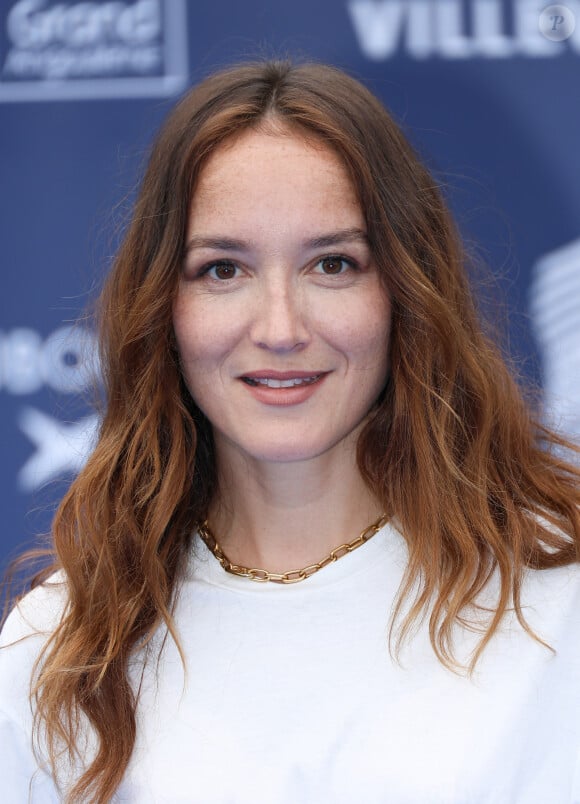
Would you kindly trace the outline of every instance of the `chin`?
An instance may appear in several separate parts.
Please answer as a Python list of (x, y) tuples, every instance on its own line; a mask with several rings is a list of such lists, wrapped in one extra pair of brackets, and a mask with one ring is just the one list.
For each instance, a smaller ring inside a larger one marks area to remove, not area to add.
[(265, 443), (240, 445), (242, 451), (252, 460), (268, 463), (293, 463), (311, 460), (331, 452), (342, 445), (346, 445), (355, 439), (346, 436), (335, 439), (307, 437), (303, 438), (298, 441), (294, 438), (289, 440), (281, 439), (270, 439)]

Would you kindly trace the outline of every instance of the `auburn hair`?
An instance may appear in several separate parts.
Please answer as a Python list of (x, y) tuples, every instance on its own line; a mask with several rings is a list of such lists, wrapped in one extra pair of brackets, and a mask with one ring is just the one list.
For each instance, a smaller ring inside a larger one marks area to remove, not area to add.
[(155, 143), (124, 242), (102, 292), (98, 312), (102, 374), (107, 401), (97, 446), (61, 503), (53, 522), (53, 561), (50, 570), (63, 570), (69, 601), (39, 660), (33, 692), (37, 732), (43, 732), (55, 776), (63, 754), (74, 761), (84, 723), (96, 735), (96, 751), (67, 793), (67, 801), (103, 804), (111, 799), (126, 770), (135, 743), (137, 695), (128, 678), (128, 663), (161, 626), (178, 642), (171, 609), (184, 568), (191, 559), (190, 543), (195, 524), (204, 519), (216, 485), (211, 428), (189, 395), (181, 375), (172, 324), (172, 310), (184, 254), (187, 221), (196, 180), (210, 154), (236, 133), (273, 122), (325, 143), (337, 153), (348, 170), (365, 218), (370, 245), (392, 307), (389, 380), (358, 441), (358, 464), (366, 482), (396, 522), (408, 544), (409, 560), (392, 631), (396, 648), (415, 622), (427, 616), (433, 650), (449, 669), (459, 669), (452, 647), (453, 628), (464, 626), (490, 576), (498, 577), (496, 605), (482, 629), (472, 668), (511, 606), (526, 629), (519, 596), (526, 568), (545, 569), (580, 560), (580, 471), (561, 456), (568, 443), (542, 424), (524, 400), (499, 351), (478, 320), (467, 277), (465, 252), (440, 190), (382, 104), (360, 83), (334, 68), (317, 64), (244, 63), (214, 74), (190, 91), (171, 113)]

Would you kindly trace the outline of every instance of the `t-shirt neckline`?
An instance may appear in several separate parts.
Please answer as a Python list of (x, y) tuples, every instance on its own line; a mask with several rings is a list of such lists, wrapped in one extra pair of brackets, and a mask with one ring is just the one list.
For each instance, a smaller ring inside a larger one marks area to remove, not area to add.
[(364, 544), (303, 580), (296, 583), (286, 584), (271, 582), (258, 582), (246, 577), (237, 576), (225, 570), (196, 531), (193, 542), (193, 564), (191, 570), (191, 579), (196, 581), (242, 593), (277, 595), (291, 594), (297, 590), (310, 591), (340, 582), (353, 575), (374, 567), (379, 560), (401, 543), (402, 537), (390, 520), (388, 521)]

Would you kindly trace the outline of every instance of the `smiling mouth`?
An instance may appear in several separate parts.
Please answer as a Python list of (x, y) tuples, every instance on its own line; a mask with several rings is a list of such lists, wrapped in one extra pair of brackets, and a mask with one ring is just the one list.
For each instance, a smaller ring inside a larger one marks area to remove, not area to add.
[(310, 385), (320, 379), (324, 375), (320, 374), (305, 377), (285, 379), (263, 378), (242, 377), (241, 379), (247, 384), (251, 386), (263, 386), (271, 388), (290, 388), (298, 386)]

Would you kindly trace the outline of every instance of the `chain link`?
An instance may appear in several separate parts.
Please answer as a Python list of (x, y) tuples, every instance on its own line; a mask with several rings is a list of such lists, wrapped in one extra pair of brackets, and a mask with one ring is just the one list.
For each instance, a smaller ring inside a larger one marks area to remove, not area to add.
[(271, 582), (285, 584), (291, 584), (304, 580), (330, 564), (335, 562), (364, 544), (381, 529), (387, 521), (387, 516), (382, 513), (378, 520), (370, 525), (357, 537), (349, 543), (342, 544), (332, 550), (328, 556), (317, 563), (309, 565), (301, 569), (292, 570), (284, 573), (273, 573), (264, 569), (243, 567), (232, 563), (227, 557), (221, 548), (206, 521), (198, 526), (199, 535), (221, 565), (224, 570), (232, 574), (258, 582)]

